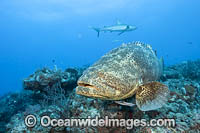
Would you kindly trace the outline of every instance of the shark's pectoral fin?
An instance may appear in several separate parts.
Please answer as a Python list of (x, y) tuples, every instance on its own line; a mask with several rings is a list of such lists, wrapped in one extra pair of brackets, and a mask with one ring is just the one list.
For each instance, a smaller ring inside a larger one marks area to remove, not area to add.
[(120, 35), (125, 32), (129, 30), (128, 29), (131, 27), (128, 25), (127, 25), (125, 30), (124, 30), (117, 35)]
[(139, 109), (143, 111), (146, 111), (153, 110), (157, 109), (161, 107), (167, 102), (169, 93), (168, 87), (166, 85), (162, 84), (159, 82), (149, 82), (149, 83), (139, 86), (138, 90), (136, 94), (136, 103)]
[(118, 34), (119, 35), (120, 35), (126, 31), (123, 31)]

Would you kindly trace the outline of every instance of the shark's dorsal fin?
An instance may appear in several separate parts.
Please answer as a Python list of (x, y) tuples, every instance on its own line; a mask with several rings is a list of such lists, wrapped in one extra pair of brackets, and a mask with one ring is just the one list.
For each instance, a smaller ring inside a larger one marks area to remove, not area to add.
[(118, 19), (117, 21), (117, 25), (120, 25), (121, 23)]

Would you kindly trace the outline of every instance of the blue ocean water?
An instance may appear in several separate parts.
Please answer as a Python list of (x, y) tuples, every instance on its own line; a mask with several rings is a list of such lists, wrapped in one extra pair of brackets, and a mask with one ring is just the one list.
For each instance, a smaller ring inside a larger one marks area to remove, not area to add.
[[(153, 48), (157, 51), (158, 56), (163, 56), (166, 65), (172, 64), (187, 60), (194, 60), (199, 58), (200, 44), (199, 36), (200, 26), (199, 27), (200, 19), (200, 1), (196, 0), (191, 1), (185, 0), (170, 0), (166, 1), (154, 0), (149, 1), (143, 0), (84, 0), (48, 0), (44, 1), (34, 0), (0, 0), (0, 79), (1, 87), (0, 85), (1, 94), (11, 91), (17, 91), (22, 89), (22, 80), (39, 68), (46, 66), (51, 67), (56, 64), (60, 68), (64, 69), (68, 67), (75, 67), (92, 64), (104, 54), (124, 42), (141, 41), (145, 43), (151, 44)], [(100, 27), (116, 24), (118, 20), (123, 23), (138, 26), (137, 30), (130, 32), (124, 33), (120, 36), (115, 33), (100, 33), (99, 39), (96, 32), (89, 28), (89, 26)], [(55, 63), (51, 62), (55, 59)]]

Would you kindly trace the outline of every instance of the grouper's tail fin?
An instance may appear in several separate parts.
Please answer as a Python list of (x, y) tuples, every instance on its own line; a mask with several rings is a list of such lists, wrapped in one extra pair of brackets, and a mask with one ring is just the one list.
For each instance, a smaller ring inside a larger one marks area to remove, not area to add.
[(99, 37), (100, 33), (100, 28), (90, 27), (88, 27), (96, 31), (97, 33), (97, 37)]

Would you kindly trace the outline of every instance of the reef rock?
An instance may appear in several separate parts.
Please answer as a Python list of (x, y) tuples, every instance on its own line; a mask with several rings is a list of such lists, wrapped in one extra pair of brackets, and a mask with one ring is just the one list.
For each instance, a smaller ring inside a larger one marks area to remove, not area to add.
[(61, 88), (62, 88), (65, 90), (72, 90), (76, 85), (76, 83), (78, 79), (82, 73), (82, 72), (84, 69), (85, 68), (79, 69), (72, 68), (68, 68), (64, 71), (55, 69), (53, 70), (52, 70), (48, 68), (44, 68), (42, 69), (40, 71), (40, 69), (35, 72), (35, 73), (31, 75), (27, 78), (23, 80), (23, 86), (25, 90), (31, 90), (35, 91), (46, 92), (46, 88), (51, 88), (54, 84), (58, 84), (59, 83)]

